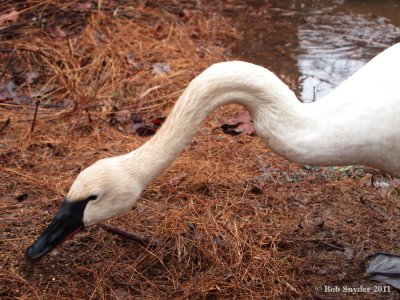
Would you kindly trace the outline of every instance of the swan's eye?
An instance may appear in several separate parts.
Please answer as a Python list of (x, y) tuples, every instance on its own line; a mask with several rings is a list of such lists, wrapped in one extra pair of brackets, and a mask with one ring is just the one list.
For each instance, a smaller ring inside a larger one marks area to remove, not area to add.
[(86, 201), (90, 201), (95, 200), (99, 197), (96, 195), (93, 195), (89, 196), (86, 200)]

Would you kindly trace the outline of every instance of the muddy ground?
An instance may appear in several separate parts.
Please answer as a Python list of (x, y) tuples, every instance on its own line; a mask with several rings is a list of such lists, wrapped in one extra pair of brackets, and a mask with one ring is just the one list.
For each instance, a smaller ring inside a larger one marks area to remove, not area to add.
[[(171, 298), (208, 299), (243, 298), (288, 299), (311, 298), (397, 299), (400, 295), (393, 288), (388, 293), (327, 293), (320, 289), (325, 286), (372, 287), (383, 284), (366, 280), (361, 264), (365, 257), (376, 252), (400, 252), (399, 230), (400, 197), (396, 188), (387, 186), (385, 176), (376, 170), (362, 167), (318, 168), (294, 164), (270, 152), (256, 135), (241, 134), (234, 136), (225, 134), (220, 127), (243, 110), (239, 106), (231, 105), (220, 109), (209, 116), (182, 155), (148, 187), (133, 210), (107, 223), (159, 242), (156, 246), (142, 246), (128, 239), (110, 234), (98, 226), (89, 227), (33, 265), (25, 260), (24, 252), (51, 220), (74, 179), (81, 170), (98, 159), (128, 152), (144, 143), (154, 132), (192, 78), (212, 63), (233, 58), (230, 50), (242, 35), (229, 16), (235, 13), (257, 13), (239, 1), (211, 2), (207, 5), (194, 1), (172, 1), (165, 1), (33, 1), (20, 1), (1, 4), (0, 23), (0, 129), (0, 298), (5, 299), (132, 299)], [(39, 103), (37, 117), (34, 123), (35, 103)], [(290, 75), (285, 75), (285, 82), (292, 85)]]

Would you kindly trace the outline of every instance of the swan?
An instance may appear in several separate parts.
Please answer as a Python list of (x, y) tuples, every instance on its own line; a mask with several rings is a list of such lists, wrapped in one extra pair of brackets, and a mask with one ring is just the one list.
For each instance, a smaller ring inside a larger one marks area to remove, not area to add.
[(294, 94), (280, 79), (267, 69), (247, 62), (233, 61), (214, 64), (193, 79), (176, 103), (165, 123), (154, 136), (138, 149), (123, 155), (99, 160), (82, 171), (73, 183), (58, 212), (48, 227), (41, 235), (26, 251), (26, 255), (29, 260), (37, 260), (63, 241), (83, 228), (117, 216), (128, 210), (134, 205), (144, 188), (169, 165), (183, 150), (207, 115), (220, 106), (230, 103), (237, 103), (242, 105), (250, 112), (258, 135), (272, 151), (294, 162), (302, 164), (323, 166), (360, 164), (380, 169), (400, 178), (400, 43), (387, 49), (378, 55), (324, 98), (312, 103), (301, 103)]

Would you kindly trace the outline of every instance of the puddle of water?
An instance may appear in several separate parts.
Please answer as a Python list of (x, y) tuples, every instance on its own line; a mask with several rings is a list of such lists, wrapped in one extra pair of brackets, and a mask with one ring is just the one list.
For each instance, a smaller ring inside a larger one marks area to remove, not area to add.
[(279, 76), (285, 78), (294, 83), (292, 87), (304, 102), (313, 101), (314, 88), (316, 92), (316, 99), (321, 98), (360, 68), (373, 57), (387, 47), (400, 41), (400, 2), (393, 0), (371, 0), (367, 1), (357, 0), (298, 1), (294, 0), (278, 1), (279, 0), (262, 1), (252, 0), (253, 13), (251, 18), (241, 16), (237, 17), (238, 25), (245, 31), (243, 40), (235, 50), (235, 54), (246, 60), (262, 65), (270, 69)]

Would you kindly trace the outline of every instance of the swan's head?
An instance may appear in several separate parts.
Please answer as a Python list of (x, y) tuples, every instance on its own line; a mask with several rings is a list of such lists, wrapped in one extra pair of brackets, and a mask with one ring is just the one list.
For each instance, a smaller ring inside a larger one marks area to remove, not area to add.
[(127, 160), (129, 158), (125, 155), (100, 160), (87, 168), (80, 173), (72, 185), (59, 210), (50, 224), (42, 234), (26, 252), (28, 260), (37, 260), (65, 240), (72, 236), (82, 228), (101, 222), (119, 215), (133, 206), (141, 193), (142, 187), (137, 178), (129, 172)]

